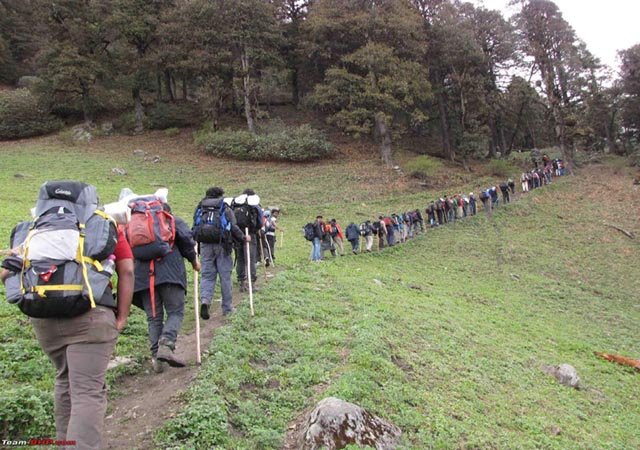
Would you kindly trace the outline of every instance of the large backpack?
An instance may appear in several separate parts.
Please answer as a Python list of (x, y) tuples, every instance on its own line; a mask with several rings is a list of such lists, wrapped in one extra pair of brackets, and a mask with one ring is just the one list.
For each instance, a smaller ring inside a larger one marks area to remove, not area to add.
[(303, 234), (305, 239), (309, 241), (313, 241), (315, 237), (316, 233), (315, 232), (315, 227), (314, 223), (311, 223), (311, 222), (306, 224), (303, 228)]
[(378, 234), (380, 230), (380, 222), (378, 221), (373, 221), (371, 225), (371, 230), (373, 234), (374, 235), (378, 235)]
[(21, 270), (6, 280), (7, 301), (17, 304), (21, 311), (29, 316), (41, 318), (77, 316), (95, 307), (98, 301), (107, 298), (110, 306), (115, 306), (109, 288), (111, 272), (104, 269), (102, 265), (114, 251), (117, 243), (117, 230), (115, 221), (98, 209), (98, 195), (94, 186), (72, 181), (44, 182), (40, 189), (33, 221), (20, 223), (15, 229), (11, 244), (13, 248), (18, 248), (20, 254), (18, 258), (22, 265)]
[(365, 222), (361, 223), (359, 228), (361, 237), (362, 236), (366, 236), (371, 234), (371, 226)]
[(172, 251), (175, 240), (175, 218), (165, 210), (163, 201), (154, 195), (131, 199), (128, 204), (131, 211), (131, 218), (125, 229), (125, 233), (132, 250), (134, 258), (143, 261), (150, 261), (164, 257)]
[(247, 227), (249, 232), (251, 234), (256, 233), (262, 226), (259, 219), (259, 213), (257, 207), (249, 204), (247, 196), (244, 196), (244, 202), (238, 203), (235, 199), (232, 207), (238, 227), (244, 232)]
[(196, 211), (194, 218), (193, 235), (195, 240), (200, 243), (213, 243), (220, 244), (228, 242), (230, 238), (231, 223), (228, 218), (226, 211), (226, 203), (221, 199), (204, 198), (201, 202)]

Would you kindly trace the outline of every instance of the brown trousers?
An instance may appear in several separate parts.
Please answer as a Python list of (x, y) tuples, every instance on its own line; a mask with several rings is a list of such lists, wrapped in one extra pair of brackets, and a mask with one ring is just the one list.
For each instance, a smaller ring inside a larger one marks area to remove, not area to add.
[(101, 436), (107, 403), (107, 394), (105, 380), (107, 366), (114, 349), (118, 334), (115, 324), (115, 315), (112, 309), (98, 306), (85, 314), (72, 318), (31, 319), (34, 330), (42, 348), (57, 369), (54, 394), (54, 409), (57, 440), (76, 441), (76, 447), (71, 447), (78, 450), (102, 448)]

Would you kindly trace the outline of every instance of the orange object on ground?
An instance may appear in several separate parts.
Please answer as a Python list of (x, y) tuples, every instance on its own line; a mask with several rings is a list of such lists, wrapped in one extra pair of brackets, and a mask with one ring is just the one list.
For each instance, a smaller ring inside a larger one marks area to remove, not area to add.
[(600, 357), (606, 360), (611, 362), (615, 362), (619, 364), (626, 365), (634, 368), (635, 370), (640, 371), (640, 360), (626, 357), (618, 355), (614, 355), (600, 352), (594, 352), (595, 355)]

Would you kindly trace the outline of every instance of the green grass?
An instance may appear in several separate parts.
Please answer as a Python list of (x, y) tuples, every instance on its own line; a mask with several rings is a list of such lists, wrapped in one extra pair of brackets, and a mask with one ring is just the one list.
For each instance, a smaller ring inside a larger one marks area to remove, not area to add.
[[(82, 150), (51, 152), (52, 143), (15, 145), (2, 150), (7, 169), (1, 174), (0, 207), (4, 213), (0, 234), (7, 236), (13, 223), (25, 216), (43, 179), (65, 176), (93, 182), (107, 202), (125, 185), (146, 193), (161, 181), (168, 181), (174, 211), (187, 219), (208, 184), (220, 184), (235, 193), (250, 185), (263, 195), (263, 204), (279, 204), (283, 209), (281, 224), (286, 228), (285, 247), (277, 250), (278, 274), (255, 297), (256, 317), (249, 317), (246, 297), (230, 324), (217, 331), (196, 381), (183, 396), (185, 408), (157, 434), (157, 445), (163, 448), (280, 448), (291, 420), (329, 394), (354, 402), (395, 423), (403, 430), (401, 448), (419, 449), (430, 448), (639, 448), (640, 440), (639, 376), (628, 368), (602, 361), (592, 354), (598, 350), (639, 358), (637, 330), (640, 294), (637, 243), (601, 225), (604, 218), (617, 218), (619, 225), (638, 230), (627, 210), (628, 202), (607, 203), (589, 189), (584, 178), (567, 178), (495, 212), (492, 220), (482, 216), (428, 232), (421, 237), (379, 253), (339, 258), (318, 264), (308, 264), (309, 244), (302, 239), (300, 228), (319, 212), (342, 223), (422, 205), (442, 192), (414, 193), (377, 177), (375, 162), (338, 161), (313, 165), (234, 163), (224, 160), (198, 159), (191, 153), (164, 158), (160, 164), (142, 162), (128, 152), (108, 153), (110, 140)], [(0, 307), (0, 360), (7, 383), (0, 389), (0, 397), (18, 386), (33, 386), (45, 393), (51, 387), (52, 371), (40, 353), (23, 316), (3, 303)], [(136, 312), (132, 327), (118, 344), (118, 354), (146, 357), (144, 319)], [(542, 365), (572, 363), (582, 379), (582, 390), (566, 389), (541, 371)], [(114, 166), (127, 168), (128, 176), (119, 178), (109, 172)], [(34, 365), (21, 371), (21, 362), (20, 357)], [(478, 190), (476, 184), (458, 189)]]

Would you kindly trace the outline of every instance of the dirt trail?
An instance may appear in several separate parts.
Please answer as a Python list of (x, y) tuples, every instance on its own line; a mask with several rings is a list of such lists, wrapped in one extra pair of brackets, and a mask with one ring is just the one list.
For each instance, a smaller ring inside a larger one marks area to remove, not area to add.
[[(186, 368), (173, 368), (167, 367), (163, 373), (157, 374), (151, 370), (150, 361), (146, 362), (145, 370), (138, 374), (124, 377), (118, 380), (116, 389), (118, 394), (116, 398), (110, 400), (103, 437), (106, 449), (138, 450), (155, 448), (152, 440), (154, 432), (178, 411), (180, 407), (179, 394), (184, 391), (195, 378), (199, 368), (196, 363), (196, 336), (194, 332), (179, 337), (176, 353), (188, 363)], [(222, 316), (219, 303), (213, 302), (211, 309), (212, 315), (210, 320), (206, 321), (201, 320), (201, 350), (206, 350), (216, 330), (226, 323), (226, 319)], [(236, 291), (234, 295), (234, 304), (240, 299), (241, 295)]]

